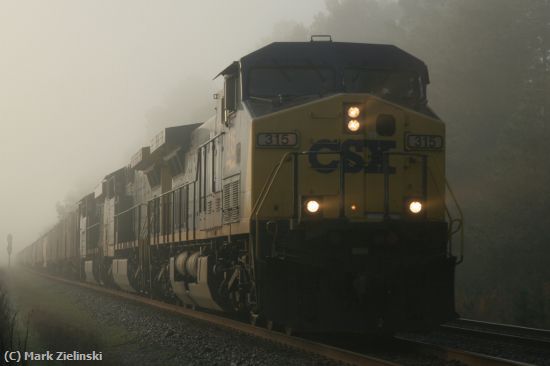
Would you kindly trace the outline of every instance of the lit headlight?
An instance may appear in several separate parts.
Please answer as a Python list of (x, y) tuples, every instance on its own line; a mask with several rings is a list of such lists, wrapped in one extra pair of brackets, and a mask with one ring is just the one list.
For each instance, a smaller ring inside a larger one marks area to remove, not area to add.
[(306, 209), (309, 213), (314, 214), (318, 212), (319, 212), (320, 207), (320, 203), (318, 201), (314, 200), (310, 200), (306, 202)]
[(352, 118), (353, 119), (358, 118), (360, 114), (360, 110), (359, 108), (355, 106), (352, 106), (347, 109), (347, 113), (348, 117)]
[(409, 209), (411, 213), (416, 214), (420, 213), (422, 211), (423, 207), (422, 203), (419, 201), (411, 201), (409, 204)]
[(360, 122), (357, 120), (355, 119), (351, 119), (353, 120), (348, 121), (347, 126), (348, 130), (352, 132), (357, 132), (360, 128)]

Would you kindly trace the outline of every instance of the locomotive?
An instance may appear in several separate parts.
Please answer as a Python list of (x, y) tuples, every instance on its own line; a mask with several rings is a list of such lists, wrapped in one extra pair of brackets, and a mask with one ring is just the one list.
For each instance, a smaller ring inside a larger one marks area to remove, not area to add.
[(421, 60), (392, 45), (335, 42), (313, 37), (310, 42), (275, 42), (244, 56), (220, 72), (225, 87), (215, 95), (215, 114), (205, 122), (165, 128), (133, 156), (129, 164), (105, 176), (95, 190), (81, 199), (54, 228), (18, 254), (21, 263), (97, 284), (177, 302), (181, 305), (258, 319), (293, 330), (312, 332), (367, 332), (429, 329), (456, 316), (454, 305), (454, 271), (462, 256), (453, 252), (452, 238), (461, 226), (460, 218), (454, 218), (446, 203), (445, 154), (445, 125), (427, 105), (428, 69)]

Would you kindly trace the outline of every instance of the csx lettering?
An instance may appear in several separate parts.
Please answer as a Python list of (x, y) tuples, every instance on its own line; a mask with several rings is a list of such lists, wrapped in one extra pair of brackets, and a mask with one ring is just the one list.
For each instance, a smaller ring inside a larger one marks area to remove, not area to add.
[[(329, 173), (334, 171), (338, 168), (340, 159), (336, 159), (326, 163), (319, 162), (319, 155), (323, 155), (332, 156), (332, 154), (321, 154), (324, 153), (333, 152), (335, 153), (342, 152), (344, 173), (357, 173), (363, 171), (364, 173), (379, 174), (384, 173), (384, 153), (387, 151), (396, 147), (395, 141), (367, 140), (348, 140), (341, 142), (334, 140), (319, 140), (310, 147), (308, 156), (311, 167), (322, 173)], [(365, 149), (369, 150), (370, 156), (369, 162), (365, 162), (363, 157)], [(395, 167), (388, 166), (388, 174), (395, 174)]]

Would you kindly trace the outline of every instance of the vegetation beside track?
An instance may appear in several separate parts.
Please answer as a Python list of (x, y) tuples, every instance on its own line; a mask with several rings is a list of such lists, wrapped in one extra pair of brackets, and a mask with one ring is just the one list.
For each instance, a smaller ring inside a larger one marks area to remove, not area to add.
[[(9, 298), (7, 288), (7, 279), (8, 274), (5, 269), (0, 268), (0, 354), (3, 355), (5, 351), (25, 350), (27, 345), (28, 335), (25, 327), (21, 327), (19, 323), (17, 314), (12, 305)], [(0, 360), (0, 365), (7, 364), (3, 356)], [(22, 361), (20, 364), (24, 364)]]
[(121, 327), (101, 325), (94, 319), (92, 314), (78, 302), (78, 298), (69, 294), (71, 289), (28, 273), (22, 270), (13, 271), (5, 285), (10, 295), (10, 301), (17, 310), (17, 317), (19, 321), (15, 327), (16, 332), (21, 333), (24, 327), (28, 327), (27, 335), (28, 339), (27, 349), (34, 352), (57, 351), (76, 351), (81, 353), (95, 351), (104, 353), (109, 360), (116, 361), (116, 348), (133, 342), (133, 336)]

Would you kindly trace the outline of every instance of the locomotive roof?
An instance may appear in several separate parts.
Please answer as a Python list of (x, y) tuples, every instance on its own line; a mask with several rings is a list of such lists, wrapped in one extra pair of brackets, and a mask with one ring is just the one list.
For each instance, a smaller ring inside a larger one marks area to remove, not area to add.
[[(340, 69), (351, 67), (356, 67), (374, 69), (389, 69), (413, 71), (419, 74), (425, 83), (429, 82), (428, 70), (423, 61), (393, 45), (323, 41), (324, 42), (274, 42), (241, 58), (240, 65), (244, 71), (254, 67), (286, 65), (309, 65), (333, 67)], [(238, 69), (239, 64), (235, 62), (222, 71), (222, 75), (232, 73)]]

